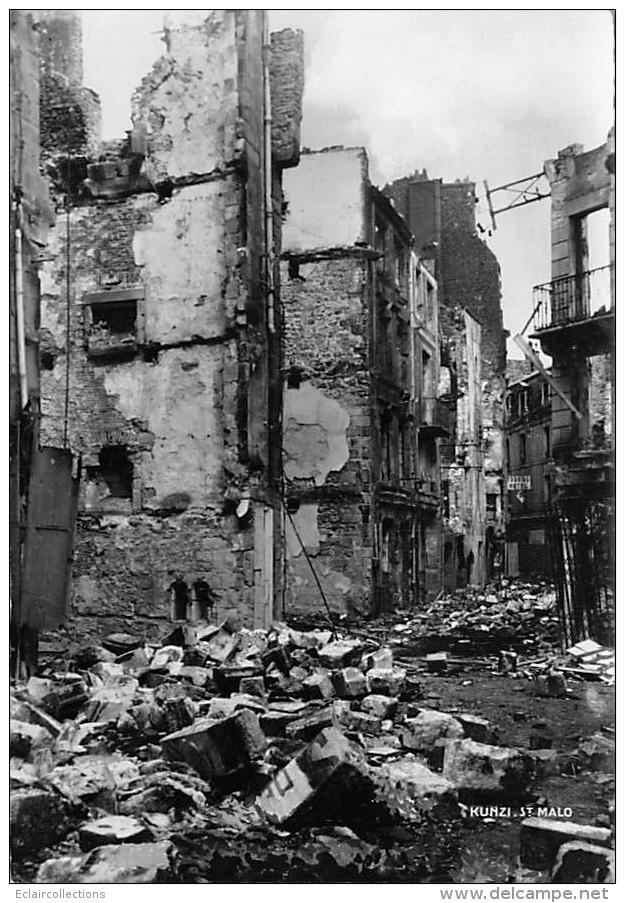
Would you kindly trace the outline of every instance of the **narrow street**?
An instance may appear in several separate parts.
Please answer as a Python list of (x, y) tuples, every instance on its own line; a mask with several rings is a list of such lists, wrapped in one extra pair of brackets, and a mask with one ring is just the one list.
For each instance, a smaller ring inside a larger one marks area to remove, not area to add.
[[(467, 590), (434, 603), (426, 613), (339, 626), (334, 641), (326, 624), (279, 626), (268, 632), (239, 629), (234, 615), (222, 625), (177, 625), (159, 648), (130, 635), (108, 635), (100, 646), (80, 650), (67, 672), (50, 663), (40, 676), (12, 687), (11, 780), (15, 880), (42, 882), (355, 882), (520, 883), (606, 880), (611, 871), (614, 780), (614, 695), (608, 664), (582, 678), (583, 665), (556, 651), (557, 621), (554, 591), (547, 585), (512, 584)], [(563, 842), (592, 843), (594, 852), (571, 867), (555, 861)]]

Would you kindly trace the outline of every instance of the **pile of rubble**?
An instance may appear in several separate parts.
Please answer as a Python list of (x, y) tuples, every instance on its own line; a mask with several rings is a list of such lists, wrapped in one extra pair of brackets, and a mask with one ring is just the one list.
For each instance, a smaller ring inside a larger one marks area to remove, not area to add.
[(555, 591), (549, 583), (531, 584), (504, 580), (498, 585), (491, 584), (483, 588), (471, 586), (455, 591), (453, 595), (443, 595), (427, 607), (415, 613), (411, 611), (402, 622), (393, 624), (394, 643), (424, 652), (431, 651), (434, 646), (460, 655), (470, 653), (487, 654), (503, 647), (525, 651), (547, 650), (559, 644), (560, 627)]
[[(77, 655), (70, 671), (45, 673), (11, 689), (11, 834), (16, 876), (42, 883), (119, 883), (243, 881), (394, 881), (445, 880), (457, 849), (457, 836), (472, 804), (532, 801), (532, 787), (545, 765), (544, 751), (500, 747), (490, 722), (470, 714), (442, 712), (420, 706), (420, 678), (395, 662), (390, 646), (321, 629), (299, 631), (278, 623), (269, 631), (243, 629), (232, 618), (219, 625), (178, 625), (157, 647), (127, 634), (114, 634)], [(609, 880), (613, 861), (611, 829), (560, 822), (560, 834), (549, 824), (522, 824), (522, 862), (527, 868), (553, 869), (553, 881), (574, 881), (575, 849), (599, 880)]]

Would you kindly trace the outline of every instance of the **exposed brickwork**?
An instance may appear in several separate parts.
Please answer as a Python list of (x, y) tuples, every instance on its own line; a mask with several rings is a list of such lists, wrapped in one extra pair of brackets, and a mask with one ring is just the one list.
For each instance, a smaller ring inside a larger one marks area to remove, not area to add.
[[(289, 481), (288, 494), (291, 499), (319, 505), (315, 512), (320, 546), (314, 551), (314, 563), (322, 577), (325, 592), (332, 607), (338, 610), (367, 609), (370, 589), (369, 577), (372, 542), (369, 520), (371, 473), (370, 383), (368, 357), (368, 313), (364, 289), (367, 277), (367, 263), (351, 256), (335, 260), (323, 260), (299, 265), (297, 277), (288, 278), (289, 264), (283, 262), (282, 287), (284, 318), (284, 362), (288, 393), (299, 394), (301, 383), (311, 383), (319, 394), (319, 405), (326, 399), (334, 400), (346, 416), (347, 426), (342, 429), (347, 448), (347, 461), (337, 470), (330, 470), (321, 486), (316, 486), (313, 477), (299, 477)], [(293, 536), (286, 604), (287, 611), (312, 611), (324, 605), (306, 561)], [(318, 432), (322, 452), (328, 441), (325, 422), (314, 415), (310, 425), (286, 419), (284, 461), (288, 469), (290, 453), (298, 457), (305, 446), (313, 441), (313, 429)]]
[(271, 35), (271, 63), (272, 141), (274, 158), (284, 167), (297, 165), (299, 160), (300, 140), (300, 126), (302, 115), (302, 102), (304, 78), (303, 65), (303, 31), (286, 29)]

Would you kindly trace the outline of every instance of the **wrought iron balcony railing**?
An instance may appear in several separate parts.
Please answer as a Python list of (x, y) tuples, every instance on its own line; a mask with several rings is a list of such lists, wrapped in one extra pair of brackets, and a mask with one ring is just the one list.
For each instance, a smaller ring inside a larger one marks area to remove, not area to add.
[(535, 332), (569, 324), (597, 316), (612, 311), (611, 278), (611, 266), (605, 266), (600, 268), (561, 278), (534, 287), (534, 316), (531, 324)]

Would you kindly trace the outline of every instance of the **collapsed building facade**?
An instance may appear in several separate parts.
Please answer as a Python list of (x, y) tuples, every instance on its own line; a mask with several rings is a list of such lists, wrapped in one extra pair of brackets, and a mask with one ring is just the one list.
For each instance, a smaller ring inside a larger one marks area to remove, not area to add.
[(415, 248), (434, 272), (438, 284), (441, 345), (441, 396), (450, 403), (455, 428), (449, 441), (442, 444), (442, 479), (444, 491), (445, 535), (443, 568), (446, 590), (470, 582), (480, 584), (500, 573), (503, 561), (504, 509), (504, 414), (506, 342), (501, 303), (500, 269), (495, 255), (479, 236), (477, 231), (475, 183), (468, 181), (447, 183), (420, 172), (395, 181), (386, 189), (415, 236)]
[[(615, 370), (614, 327), (615, 322), (614, 241), (615, 172), (614, 136), (611, 131), (605, 144), (586, 152), (580, 145), (572, 145), (560, 151), (557, 158), (546, 162), (544, 170), (551, 187), (551, 222), (552, 282), (534, 288), (535, 312), (529, 328), (531, 337), (539, 341), (543, 352), (551, 358), (551, 401), (550, 430), (553, 465), (553, 498), (549, 510), (552, 545), (566, 642), (574, 642), (588, 635), (608, 643), (613, 640), (614, 566), (614, 452), (613, 437)], [(589, 234), (590, 216), (606, 210), (608, 235), (603, 236), (607, 260), (593, 264), (590, 258)]]
[[(41, 442), (68, 450), (81, 474), (73, 557), (72, 606), (65, 638), (91, 638), (113, 630), (141, 629), (152, 636), (166, 621), (218, 617), (234, 607), (248, 626), (267, 624), (280, 613), (282, 526), (276, 497), (279, 480), (279, 427), (281, 415), (279, 262), (283, 169), (298, 164), (303, 74), (302, 32), (284, 31), (269, 38), (264, 11), (215, 11), (196, 24), (164, 29), (166, 52), (132, 96), (132, 129), (122, 141), (100, 142), (97, 97), (83, 86), (79, 20), (73, 12), (55, 11), (41, 16), (42, 152), (58, 209), (41, 272)], [(65, 604), (40, 585), (24, 616), (34, 626), (55, 628), (65, 621)], [(57, 648), (62, 637), (50, 634), (49, 641)]]
[(441, 589), (441, 536), (438, 437), (447, 434), (447, 422), (437, 397), (439, 362), (437, 285), (434, 278), (412, 250), (413, 238), (405, 222), (384, 194), (371, 185), (365, 149), (341, 147), (303, 154), (299, 166), (285, 177), (286, 210), (283, 246), (284, 357), (285, 385), (283, 427), (283, 457), (287, 513), (286, 610), (314, 610), (327, 602), (334, 610), (379, 612), (433, 598)]

